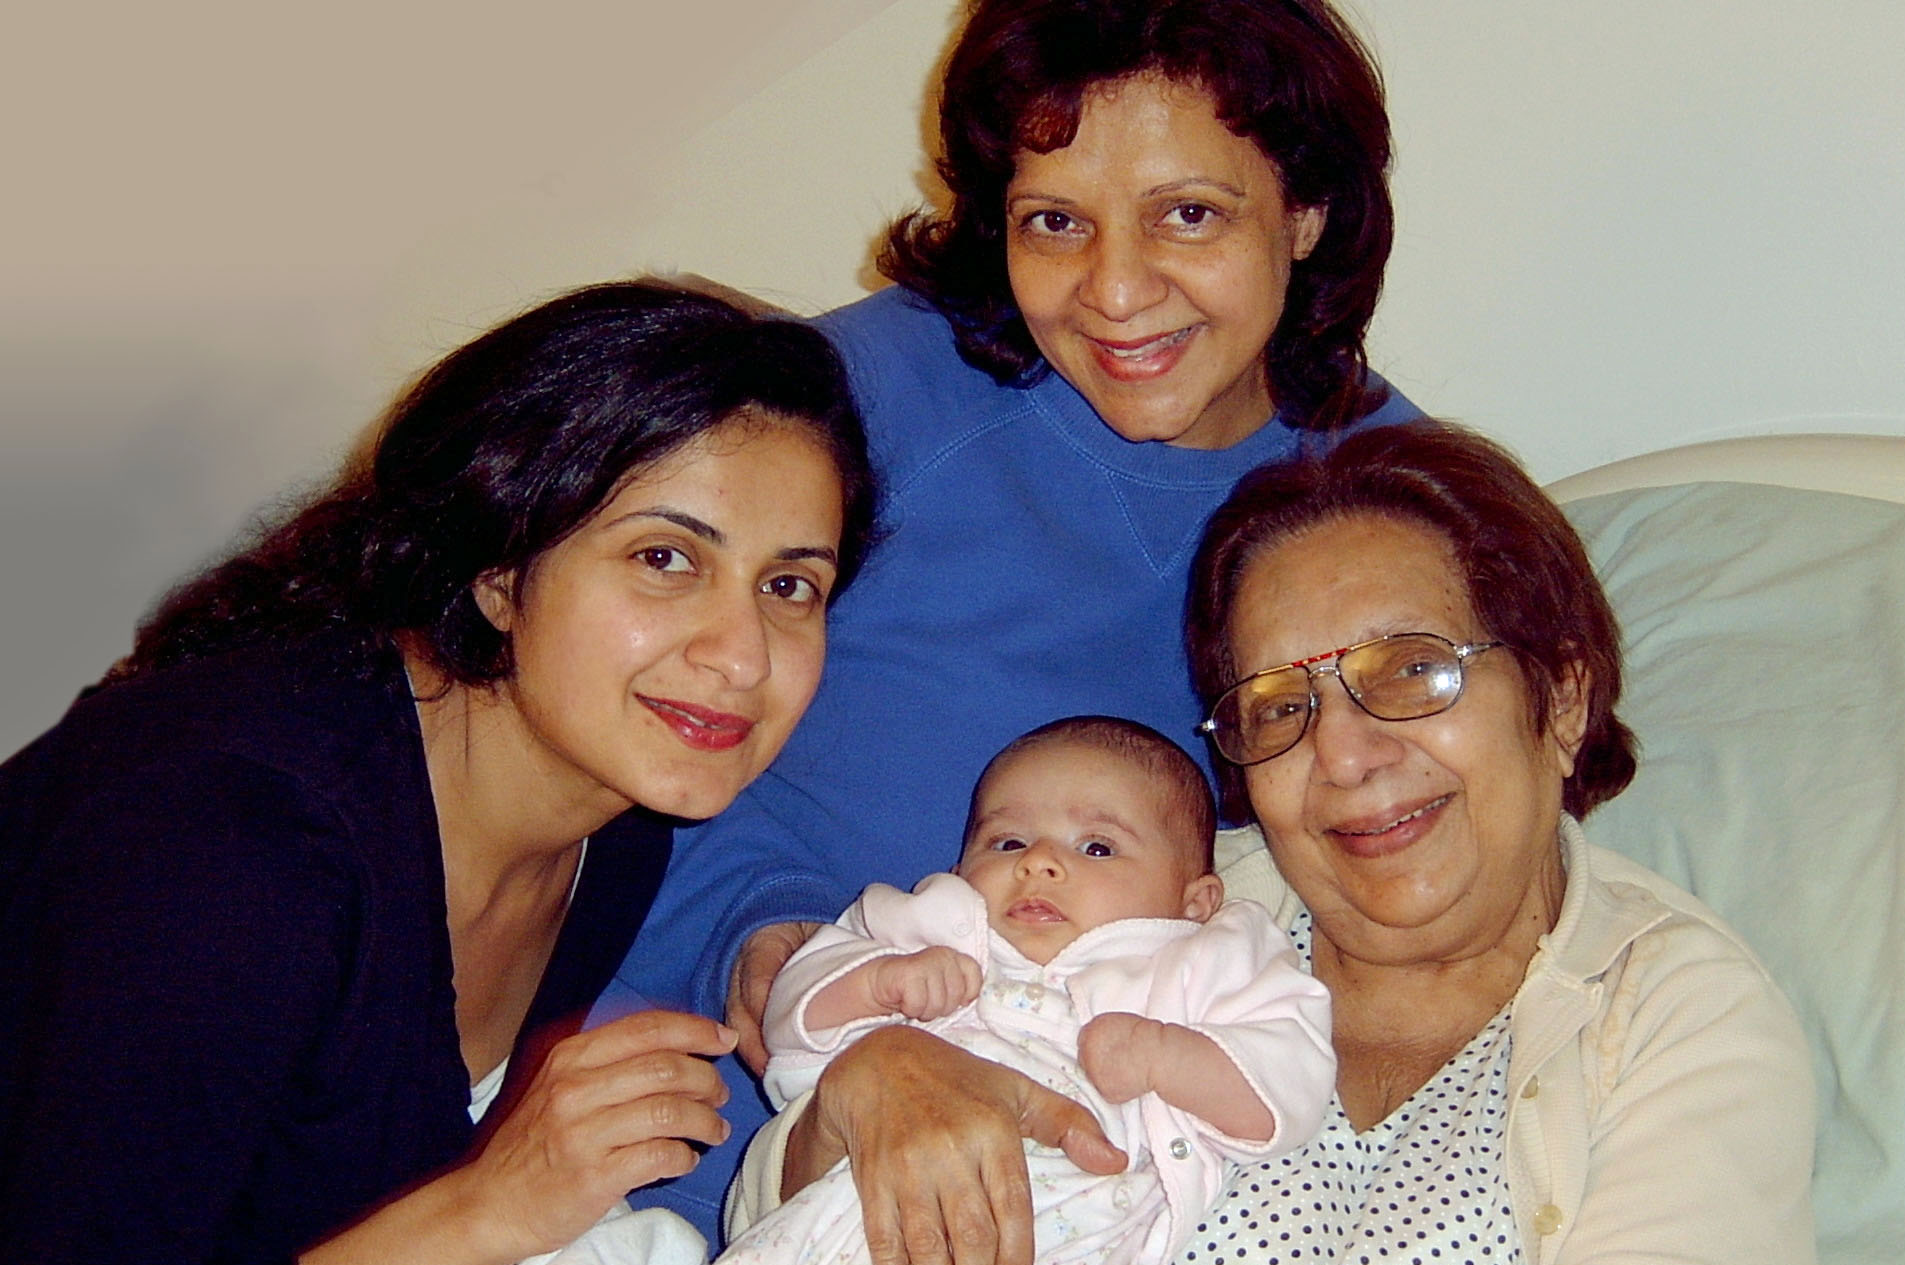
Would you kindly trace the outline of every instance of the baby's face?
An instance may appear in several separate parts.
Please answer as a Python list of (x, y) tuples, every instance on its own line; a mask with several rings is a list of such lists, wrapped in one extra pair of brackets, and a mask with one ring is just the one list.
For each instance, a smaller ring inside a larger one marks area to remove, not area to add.
[(986, 900), (991, 927), (1034, 963), (1045, 964), (1084, 932), (1114, 920), (1139, 917), (1207, 919), (1221, 899), (1221, 881), (1201, 871), (1200, 847), (1183, 838), (1184, 826), (1172, 819), (1167, 795), (1134, 763), (1088, 745), (1057, 741), (1025, 750), (995, 767), (978, 795), (972, 828), (957, 870)]

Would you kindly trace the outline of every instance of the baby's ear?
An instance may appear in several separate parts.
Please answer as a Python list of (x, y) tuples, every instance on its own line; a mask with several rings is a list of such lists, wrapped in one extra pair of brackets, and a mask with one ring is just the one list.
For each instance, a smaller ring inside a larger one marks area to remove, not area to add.
[(1206, 922), (1224, 901), (1224, 886), (1222, 880), (1214, 874), (1204, 874), (1192, 880), (1184, 890), (1184, 918), (1201, 923)]

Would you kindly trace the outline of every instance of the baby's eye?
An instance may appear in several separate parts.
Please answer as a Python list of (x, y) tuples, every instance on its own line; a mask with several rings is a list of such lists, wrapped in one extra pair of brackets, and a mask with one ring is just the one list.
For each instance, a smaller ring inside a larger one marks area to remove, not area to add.
[(668, 546), (651, 546), (639, 550), (635, 556), (645, 565), (654, 570), (673, 573), (692, 571), (692, 561), (682, 550)]
[(1106, 842), (1099, 840), (1088, 840), (1081, 844), (1079, 850), (1088, 857), (1101, 858), (1114, 856), (1114, 849)]
[(995, 841), (992, 846), (993, 850), (1003, 852), (1021, 850), (1027, 846), (1023, 840), (1015, 837), (1005, 837)]

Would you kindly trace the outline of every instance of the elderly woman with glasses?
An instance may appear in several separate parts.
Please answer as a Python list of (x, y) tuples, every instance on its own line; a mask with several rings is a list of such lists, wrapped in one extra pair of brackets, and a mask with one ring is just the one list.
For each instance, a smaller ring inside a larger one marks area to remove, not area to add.
[[(1338, 1085), (1321, 1135), (1287, 1156), (1238, 1171), (1182, 1259), (1188, 1262), (1693, 1262), (1801, 1265), (1814, 1259), (1809, 1194), (1813, 1097), (1805, 1044), (1789, 1007), (1741, 939), (1695, 899), (1655, 874), (1587, 842), (1578, 820), (1623, 789), (1636, 769), (1631, 735), (1614, 715), (1621, 675), (1617, 624), (1577, 536), (1557, 509), (1502, 449), (1460, 429), (1425, 423), (1365, 430), (1300, 463), (1256, 471), (1212, 518), (1193, 572), (1187, 642), (1229, 806), (1258, 823), (1219, 841), (1227, 893), (1268, 905), (1333, 996)], [(926, 1168), (953, 1120), (1063, 1146), (1084, 1166), (1105, 1162), (1094, 1139), (1011, 1078), (892, 1033), (884, 1046), (835, 1063), (798, 1123), (755, 1147), (793, 1189), (842, 1150), (892, 1169)], [(917, 1251), (919, 1224), (962, 1226), (973, 1212), (958, 1171), (934, 1175), (942, 1213), (916, 1193), (890, 1219), (908, 1230), (903, 1250), (878, 1259), (990, 1259), (983, 1253)], [(993, 1218), (1001, 1241), (1018, 1249), (1010, 1213)]]
[(1467, 431), (1423, 423), (1355, 435), (1315, 461), (1252, 475), (1213, 518), (1193, 574), (1188, 644), (1228, 800), (1256, 820), (1226, 878), (1231, 895), (1255, 897), (1276, 911), (1333, 995), (1338, 1094), (1322, 1134), (1300, 1153), (1239, 1176), (1227, 1226), (1303, 1223), (1331, 1260), (1390, 1257), (1444, 1260), (1802, 1262), (1814, 1259), (1808, 1198), (1813, 1100), (1805, 1044), (1786, 1003), (1741, 940), (1689, 894), (1586, 839), (1578, 820), (1624, 789), (1636, 768), (1631, 735), (1615, 716), (1621, 669), (1616, 621), (1574, 531), (1505, 452)]

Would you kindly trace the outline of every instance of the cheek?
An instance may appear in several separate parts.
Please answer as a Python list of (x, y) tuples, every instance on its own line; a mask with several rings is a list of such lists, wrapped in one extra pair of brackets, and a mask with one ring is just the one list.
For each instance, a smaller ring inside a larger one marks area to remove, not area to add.
[(1035, 337), (1061, 314), (1069, 287), (1063, 262), (1008, 248), (1007, 255), (1008, 282), (1016, 305)]
[(1284, 306), (1288, 281), (1288, 270), (1259, 248), (1252, 248), (1245, 256), (1233, 259), (1227, 268), (1209, 271), (1201, 281), (1210, 307), (1229, 314), (1252, 334), (1252, 340), (1267, 342), (1279, 320)]
[(1301, 777), (1293, 775), (1292, 763), (1300, 757), (1296, 750), (1271, 761), (1248, 768), (1244, 775), (1244, 786), (1251, 814), (1267, 831), (1291, 829), (1301, 814), (1304, 790)]
[(786, 638), (773, 656), (773, 678), (779, 682), (779, 693), (791, 714), (788, 719), (790, 726), (803, 714), (817, 690), (825, 666), (826, 644), (824, 625), (820, 625), (817, 631)]

